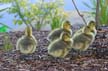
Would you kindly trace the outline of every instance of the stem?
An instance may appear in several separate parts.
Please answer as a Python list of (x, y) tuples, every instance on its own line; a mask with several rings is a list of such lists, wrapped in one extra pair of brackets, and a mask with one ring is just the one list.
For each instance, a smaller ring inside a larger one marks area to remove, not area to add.
[(96, 26), (99, 27), (100, 23), (99, 12), (99, 8), (100, 0), (97, 0), (96, 10), (96, 14), (95, 18), (96, 22)]
[(83, 16), (84, 15), (81, 15), (74, 1), (75, 0), (72, 0), (74, 6), (78, 14), (82, 19), (84, 22), (86, 26), (87, 24), (87, 23)]
[(29, 26), (21, 13), (20, 7), (19, 6), (17, 0), (15, 0), (15, 3), (18, 10), (18, 14), (22, 20), (25, 24), (27, 26)]
[(9, 9), (9, 7), (2, 9), (0, 9), (0, 12), (5, 11), (7, 9)]
[(0, 23), (1, 25), (5, 26), (10, 29), (12, 29), (12, 28), (2, 23)]
[[(41, 0), (40, 9), (43, 9), (44, 0)], [(41, 17), (40, 24), (43, 24), (43, 21)]]
[(30, 26), (31, 26), (34, 31), (35, 29), (31, 23), (32, 22), (28, 21)]

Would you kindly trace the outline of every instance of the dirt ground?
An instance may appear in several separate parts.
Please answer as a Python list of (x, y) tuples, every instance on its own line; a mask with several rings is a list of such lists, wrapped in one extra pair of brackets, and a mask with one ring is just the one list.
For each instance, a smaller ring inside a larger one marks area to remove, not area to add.
[[(49, 32), (47, 31), (33, 31), (33, 33), (38, 41), (38, 44), (36, 52), (34, 54), (26, 56), (22, 54), (21, 54), (17, 51), (14, 50), (15, 48), (16, 43), (17, 39), (23, 35), (23, 32), (10, 32), (8, 33), (13, 44), (13, 50), (6, 52), (2, 50), (0, 50), (0, 71), (108, 71), (108, 28), (105, 27), (101, 29), (103, 30), (99, 30), (95, 40), (94, 42), (87, 51), (82, 52), (74, 51), (76, 50), (71, 50), (69, 54), (68, 54), (66, 58), (62, 59), (58, 58), (54, 58), (48, 55), (47, 51), (47, 47), (49, 43), (46, 39), (47, 36)], [(3, 37), (1, 33), (0, 36), (0, 47), (4, 46), (3, 45), (3, 41), (2, 43)]]

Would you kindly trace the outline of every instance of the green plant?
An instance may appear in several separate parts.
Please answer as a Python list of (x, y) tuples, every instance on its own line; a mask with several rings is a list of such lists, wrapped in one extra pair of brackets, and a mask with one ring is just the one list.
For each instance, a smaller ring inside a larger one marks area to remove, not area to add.
[[(62, 11), (55, 10), (57, 11), (53, 14), (55, 15), (50, 17), (52, 17), (51, 20), (52, 21), (51, 24), (51, 29), (53, 30), (57, 28), (60, 28), (65, 19), (64, 14), (64, 12)], [(66, 13), (65, 14), (66, 16)]]
[(50, 23), (50, 25), (52, 29), (60, 27), (61, 21), (62, 16), (61, 15), (60, 13), (63, 13), (59, 10), (63, 7), (64, 3), (63, 5), (63, 0), (58, 0), (46, 2), (43, 0), (38, 1), (35, 5), (36, 6), (31, 8), (35, 8), (36, 9), (34, 10), (39, 9), (37, 12), (37, 14), (35, 13), (37, 16), (38, 17), (37, 20), (36, 28), (41, 29), (41, 27), (47, 25), (45, 24), (49, 24), (47, 23), (46, 22), (47, 19)]
[[(103, 25), (108, 25), (108, 16), (107, 18), (108, 14), (108, 6), (107, 2), (108, 4), (107, 0), (100, 0), (99, 7), (99, 14), (100, 18), (99, 19), (100, 25), (105, 26)], [(90, 0), (92, 5), (92, 6), (84, 2), (83, 2), (85, 6), (86, 6), (92, 10), (91, 14), (93, 14), (91, 15), (95, 17), (96, 13), (96, 2), (98, 1), (94, 0)]]
[(15, 24), (19, 24), (20, 25), (24, 24), (28, 26), (29, 25), (33, 27), (31, 23), (32, 23), (32, 18), (35, 17), (31, 15), (29, 8), (30, 8), (29, 5), (30, 4), (32, 4), (27, 0), (1, 0), (1, 4), (11, 4), (11, 7), (9, 7), (8, 13), (11, 14), (15, 15), (14, 16), (13, 23)]
[[(26, 8), (26, 7), (28, 3), (28, 1), (24, 0), (22, 0), (22, 3), (21, 0), (14, 0), (12, 4), (13, 4), (13, 5), (9, 11), (9, 13), (15, 14), (14, 24), (18, 24), (21, 25), (23, 23), (28, 26), (28, 24), (31, 24), (29, 17), (30, 17), (29, 12), (27, 9), (29, 8)], [(19, 16), (20, 19), (18, 19)], [(27, 11), (26, 12), (26, 10), (27, 10)]]
[(10, 38), (8, 34), (4, 33), (3, 40), (4, 38), (3, 42), (4, 46), (3, 49), (6, 51), (8, 51), (12, 49), (13, 48), (12, 41), (11, 43)]
[(0, 28), (0, 32), (6, 32), (8, 28), (5, 26), (1, 26)]
[(50, 11), (48, 8), (48, 3), (43, 0), (40, 0), (35, 3), (36, 4), (31, 5), (31, 10), (32, 10), (34, 15), (36, 15), (35, 20), (37, 21), (35, 25), (35, 27), (38, 29), (36, 30), (40, 30), (42, 26), (45, 26), (46, 25), (45, 21)]
[[(56, 9), (58, 13), (60, 8), (61, 9), (63, 6), (63, 0), (56, 0), (47, 2), (44, 0), (37, 0), (36, 2), (32, 3), (31, 4), (30, 0), (1, 0), (1, 4), (11, 4), (11, 6), (8, 11), (9, 14), (13, 14), (15, 18), (14, 19), (13, 21), (15, 25), (16, 24), (22, 25), (23, 24), (29, 25), (33, 27), (35, 26), (31, 24), (33, 24), (34, 23), (38, 31), (39, 30), (40, 30), (43, 25), (44, 27), (47, 23), (46, 24), (46, 20), (50, 20), (51, 23), (52, 25), (53, 23), (51, 21), (55, 21), (52, 19), (56, 19), (55, 18), (58, 14), (57, 12), (57, 15), (54, 15)], [(60, 16), (59, 20), (61, 18)], [(59, 15), (61, 12), (60, 10), (60, 12)]]
[(62, 23), (63, 22), (61, 22), (59, 17), (53, 17), (51, 25), (51, 29), (53, 30), (60, 27)]
[[(8, 26), (2, 23), (0, 23), (1, 27), (0, 28), (0, 32), (7, 32), (8, 29), (13, 29)], [(4, 9), (0, 9), (0, 13), (7, 10), (9, 8), (2, 8)], [(0, 17), (1, 19), (3, 15), (0, 15)]]
[(65, 11), (64, 13), (63, 6), (64, 4), (63, 0), (59, 0), (59, 1), (56, 0), (55, 2), (51, 2), (49, 5), (50, 10), (49, 17), (51, 22), (50, 26), (51, 24), (51, 28), (52, 30), (57, 28), (61, 27), (62, 24), (68, 15)]

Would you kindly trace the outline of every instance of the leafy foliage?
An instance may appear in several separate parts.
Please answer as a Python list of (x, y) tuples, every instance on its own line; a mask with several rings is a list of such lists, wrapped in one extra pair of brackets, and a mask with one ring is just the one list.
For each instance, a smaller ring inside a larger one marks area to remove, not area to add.
[[(1, 0), (2, 5), (3, 4), (7, 4), (5, 3), (11, 4), (11, 8), (10, 6), (8, 13), (10, 14), (14, 14), (14, 18), (15, 17), (13, 21), (15, 25), (16, 24), (22, 25), (23, 23), (27, 25), (28, 24), (33, 27), (32, 23), (33, 24), (34, 23), (36, 28), (38, 29), (36, 30), (40, 30), (42, 26), (44, 26), (48, 23), (46, 22), (47, 20), (52, 24), (50, 24), (52, 29), (54, 29), (54, 27), (56, 28), (63, 22), (59, 20), (63, 18), (63, 16), (58, 16), (63, 14), (62, 13), (59, 9), (62, 9), (64, 4), (63, 1), (64, 0), (56, 0), (47, 2), (44, 0), (38, 0), (33, 3), (29, 1), (32, 1), (30, 0)], [(56, 18), (56, 23), (55, 21)], [(56, 12), (58, 13), (55, 13)]]
[(8, 28), (5, 26), (1, 26), (0, 28), (0, 32), (6, 32)]
[[(2, 25), (0, 28), (0, 32), (7, 32), (8, 29), (12, 29), (10, 27), (2, 23), (0, 23), (0, 25)], [(2, 8), (4, 9), (0, 9), (0, 12), (2, 12), (8, 9), (9, 8)], [(0, 15), (0, 17), (1, 19), (3, 15)]]
[(2, 0), (1, 3), (3, 4), (7, 4), (5, 3), (11, 4), (11, 6), (8, 11), (9, 14), (13, 14), (14, 16), (13, 23), (16, 24), (22, 25), (23, 24), (27, 24), (25, 25), (31, 24), (32, 20), (31, 19), (32, 17), (30, 12), (28, 11), (30, 11), (29, 8), (31, 8), (27, 6), (29, 6), (29, 1), (27, 0), (5, 0), (7, 1)]
[(37, 20), (36, 28), (41, 29), (41, 27), (46, 25), (46, 24), (50, 23), (50, 25), (52, 29), (60, 27), (60, 26), (63, 21), (60, 19), (63, 19), (64, 16), (62, 16), (63, 14), (62, 15), (63, 9), (61, 12), (61, 8), (62, 9), (64, 4), (63, 1), (64, 0), (58, 0), (46, 2), (43, 0), (39, 0), (41, 1), (36, 2), (34, 6), (33, 4), (31, 8), (35, 8), (31, 10), (35, 10), (34, 14), (37, 15), (36, 21)]
[(61, 26), (65, 19), (66, 16), (67, 18), (67, 13), (63, 12), (63, 10), (59, 11), (59, 8), (57, 11), (56, 9), (53, 15), (51, 15), (52, 21), (51, 26), (52, 30), (57, 28), (61, 27)]
[[(100, 10), (99, 12), (100, 16), (99, 22), (100, 20), (100, 24), (104, 26), (104, 25), (108, 25), (108, 16), (107, 18), (108, 14), (108, 6), (107, 2), (108, 4), (107, 0), (100, 0), (100, 5), (99, 3), (100, 7), (99, 11)], [(94, 17), (96, 13), (96, 0), (90, 0), (92, 5), (91, 7), (89, 4), (83, 2), (85, 6), (86, 6), (92, 10), (92, 13), (91, 13)]]
[(12, 49), (13, 47), (13, 45), (11, 41), (10, 42), (10, 38), (8, 34), (4, 33), (4, 35), (3, 40), (4, 38), (3, 42), (4, 44), (4, 48), (2, 48), (6, 51), (8, 51)]
[(0, 0), (0, 3), (8, 3), (13, 1), (15, 0)]

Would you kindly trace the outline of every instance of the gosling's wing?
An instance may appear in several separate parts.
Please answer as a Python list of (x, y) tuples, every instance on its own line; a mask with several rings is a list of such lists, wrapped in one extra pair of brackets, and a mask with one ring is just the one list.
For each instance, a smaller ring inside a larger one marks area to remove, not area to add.
[(51, 45), (48, 50), (48, 53), (53, 56), (55, 57), (59, 57), (63, 58), (67, 55), (69, 51), (68, 47), (68, 43), (67, 45), (64, 41), (58, 40), (60, 41), (57, 41), (55, 39), (55, 43), (51, 44)]
[(36, 45), (30, 45), (29, 44), (28, 49), (24, 50), (27, 52), (25, 53), (31, 53), (35, 52), (36, 48)]
[[(21, 53), (26, 54), (30, 54), (34, 52), (35, 51), (33, 45), (28, 45), (30, 46), (23, 46), (19, 48)], [(26, 47), (26, 48), (25, 49), (25, 47)]]
[(50, 32), (47, 38), (47, 40), (51, 41), (55, 39), (60, 37), (60, 35), (63, 30), (60, 28), (58, 29), (56, 29)]
[(82, 48), (85, 41), (84, 42), (84, 38), (81, 33), (76, 35), (75, 35), (72, 37), (73, 41), (73, 43), (72, 48), (77, 50), (78, 48), (78, 50)]
[(83, 41), (87, 38), (85, 38), (83, 33), (81, 33), (74, 35), (72, 38), (74, 43), (76, 43), (85, 42)]
[(16, 45), (16, 50), (19, 50), (20, 44), (21, 46), (21, 42), (23, 38), (24, 37), (22, 37), (18, 39)]
[(38, 43), (36, 38), (32, 35), (32, 40), (34, 43), (34, 45), (38, 46)]
[(51, 52), (64, 49), (66, 46), (64, 42), (63, 41), (55, 40), (49, 45), (48, 49), (51, 51), (49, 52)]
[(33, 36), (32, 35), (33, 40), (31, 41), (33, 41), (33, 45), (30, 45), (31, 49), (29, 50), (32, 50), (28, 53), (32, 53), (35, 52), (36, 48), (38, 45), (36, 38)]

